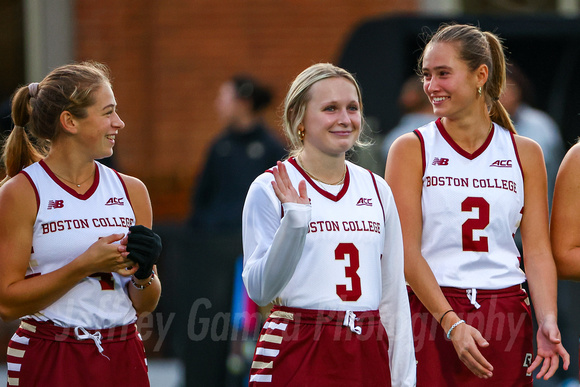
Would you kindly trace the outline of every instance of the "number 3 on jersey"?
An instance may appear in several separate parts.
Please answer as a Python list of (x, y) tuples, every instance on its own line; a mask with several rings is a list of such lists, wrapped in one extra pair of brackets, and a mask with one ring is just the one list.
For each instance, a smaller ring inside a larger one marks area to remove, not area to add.
[(335, 250), (335, 260), (345, 260), (347, 255), (349, 256), (349, 265), (345, 267), (345, 277), (351, 279), (352, 289), (348, 290), (346, 285), (342, 284), (340, 285), (336, 285), (336, 294), (344, 301), (357, 301), (360, 297), (362, 293), (361, 286), (361, 280), (357, 273), (359, 266), (359, 252), (355, 245), (351, 243), (340, 243)]
[(478, 218), (470, 218), (465, 221), (462, 226), (462, 241), (463, 251), (488, 252), (488, 237), (481, 236), (478, 240), (474, 240), (473, 230), (484, 230), (489, 223), (490, 209), (489, 203), (484, 198), (478, 197), (467, 197), (461, 204), (461, 210), (465, 212), (470, 212), (477, 208), (479, 210), (479, 214)]

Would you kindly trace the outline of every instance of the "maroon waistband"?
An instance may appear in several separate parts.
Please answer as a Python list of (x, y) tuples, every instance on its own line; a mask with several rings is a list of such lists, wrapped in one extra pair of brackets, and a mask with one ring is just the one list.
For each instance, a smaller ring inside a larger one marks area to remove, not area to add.
[[(515, 285), (506, 288), (498, 289), (476, 289), (476, 294), (478, 299), (484, 298), (501, 297), (507, 297), (521, 295), (525, 293), (521, 285)], [(465, 297), (468, 291), (472, 291), (472, 288), (461, 289), (463, 288), (447, 287), (441, 287), (442, 292), (445, 296), (456, 297)], [(407, 286), (408, 294), (415, 294), (409, 285)]]
[[(345, 317), (349, 311), (327, 310), (320, 310), (296, 308), (276, 305), (272, 309), (269, 318), (274, 319), (283, 319), (293, 321), (297, 323), (308, 324), (324, 324), (341, 325), (345, 322)], [(378, 310), (369, 310), (365, 311), (353, 311), (349, 313), (354, 313), (356, 321), (356, 325), (375, 325), (380, 323), (380, 314)]]
[[(75, 331), (75, 327), (59, 327), (50, 322), (41, 322), (30, 319), (26, 319), (21, 321), (19, 329), (26, 331), (26, 336), (58, 341), (76, 342), (80, 342)], [(101, 342), (114, 342), (123, 341), (132, 338), (138, 334), (135, 323), (123, 326), (119, 326), (106, 329), (98, 329), (100, 330), (78, 328), (77, 333), (82, 336), (87, 333), (93, 335), (100, 333), (100, 337)], [(93, 343), (89, 339), (88, 343)]]

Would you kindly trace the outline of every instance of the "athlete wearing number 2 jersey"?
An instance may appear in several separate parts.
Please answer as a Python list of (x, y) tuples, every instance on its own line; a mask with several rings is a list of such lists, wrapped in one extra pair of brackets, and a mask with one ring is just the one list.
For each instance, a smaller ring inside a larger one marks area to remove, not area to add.
[[(549, 378), (557, 369), (560, 355), (566, 368), (570, 358), (561, 344), (556, 315), (556, 275), (548, 238), (548, 216), (545, 169), (540, 147), (534, 141), (518, 135), (499, 97), (505, 86), (505, 59), (501, 42), (496, 35), (473, 26), (461, 24), (443, 24), (428, 40), (418, 65), (424, 90), (438, 119), (397, 139), (390, 148), (385, 170), (385, 178), (392, 189), (401, 219), (405, 254), (405, 274), (408, 283), (417, 363), (417, 385), (433, 387), (486, 386), (490, 383), (503, 386), (527, 386), (532, 384), (532, 371), (540, 369), (536, 377)], [(537, 354), (534, 360), (530, 299), (534, 306), (538, 323)], [(523, 244), (522, 260), (514, 240), (514, 233), (520, 227)], [(526, 279), (531, 297), (520, 286)]]
[(440, 286), (483, 289), (498, 289), (520, 284), (525, 281), (525, 276), (520, 268), (519, 253), (513, 238), (521, 220), (524, 201), (523, 174), (512, 134), (504, 128), (494, 125), (483, 145), (475, 153), (467, 153), (452, 140), (439, 119), (415, 131), (421, 142), (424, 166), (422, 200), (423, 220), (422, 252)]

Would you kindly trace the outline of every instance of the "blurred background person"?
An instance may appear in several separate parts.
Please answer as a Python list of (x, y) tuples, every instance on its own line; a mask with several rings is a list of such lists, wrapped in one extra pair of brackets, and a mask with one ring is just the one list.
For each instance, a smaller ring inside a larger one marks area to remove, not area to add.
[(554, 119), (544, 111), (535, 108), (535, 92), (532, 83), (517, 64), (511, 63), (507, 67), (506, 89), (500, 97), (500, 101), (511, 116), (515, 128), (518, 134), (535, 140), (542, 148), (546, 165), (548, 181), (548, 193), (549, 203), (552, 202), (554, 184), (560, 163), (565, 152), (564, 143), (560, 129)]
[(246, 192), (253, 179), (283, 157), (286, 152), (280, 141), (272, 135), (262, 118), (261, 112), (270, 104), (272, 97), (270, 90), (248, 75), (236, 75), (221, 85), (215, 102), (216, 114), (226, 128), (210, 147), (208, 157), (192, 196), (192, 210), (187, 224), (197, 230), (227, 232), (241, 230), (241, 213)]
[(381, 144), (381, 152), (383, 164), (383, 168), (389, 149), (392, 144), (399, 136), (412, 131), (436, 119), (431, 103), (423, 90), (423, 84), (420, 78), (416, 75), (411, 75), (404, 83), (401, 89), (398, 103), (404, 113), (397, 125), (387, 132)]
[[(225, 128), (209, 147), (207, 159), (192, 193), (192, 208), (182, 235), (182, 240), (176, 243), (177, 252), (172, 259), (176, 262), (168, 269), (176, 280), (174, 285), (175, 297), (171, 297), (172, 309), (177, 312), (173, 332), (175, 349), (185, 365), (187, 386), (213, 386), (236, 385), (236, 376), (228, 375), (226, 365), (232, 332), (232, 300), (235, 292), (238, 299), (245, 299), (239, 292), (244, 289), (240, 285), (234, 289), (235, 278), (241, 276), (241, 271), (236, 273), (236, 262), (242, 255), (241, 232), (241, 214), (246, 193), (252, 181), (272, 165), (283, 158), (286, 152), (284, 146), (264, 120), (262, 115), (270, 104), (273, 96), (269, 89), (255, 78), (247, 75), (234, 75), (220, 86), (215, 102), (216, 115)], [(229, 370), (243, 372), (244, 366), (239, 364)]]

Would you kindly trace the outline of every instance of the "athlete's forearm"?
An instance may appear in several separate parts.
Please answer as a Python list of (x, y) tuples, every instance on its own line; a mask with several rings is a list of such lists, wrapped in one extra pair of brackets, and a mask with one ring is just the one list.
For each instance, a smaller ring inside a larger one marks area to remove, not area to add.
[(60, 298), (76, 285), (79, 281), (86, 277), (86, 274), (81, 266), (75, 261), (72, 262), (57, 270), (49, 273), (20, 280), (6, 286), (0, 287), (0, 318), (5, 321), (10, 321), (26, 315), (33, 314), (45, 308)]
[(154, 266), (153, 270), (155, 274), (148, 279), (140, 280), (134, 278), (127, 284), (129, 296), (136, 311), (139, 316), (153, 312), (157, 306), (161, 293), (162, 288), (160, 279), (158, 275), (156, 266)]
[(554, 262), (549, 254), (541, 254), (536, 255), (532, 254), (525, 257), (526, 274), (527, 278), (532, 302), (534, 306), (534, 310), (538, 323), (541, 324), (543, 320), (549, 316), (557, 317), (557, 275)]
[[(407, 281), (419, 299), (438, 322), (445, 312), (452, 308), (443, 294), (439, 285), (434, 275), (426, 261), (422, 256), (418, 256), (411, 258), (406, 252), (405, 265), (405, 275)], [(459, 319), (456, 314), (450, 312), (442, 322), (442, 327), (445, 332)]]
[(310, 219), (310, 206), (288, 203), (284, 204), (285, 214), (269, 248), (263, 254), (259, 248), (259, 243), (246, 262), (243, 273), (244, 280), (250, 297), (260, 305), (264, 305), (272, 301), (284, 288), (290, 280), (302, 254), (308, 228), (308, 223)]

